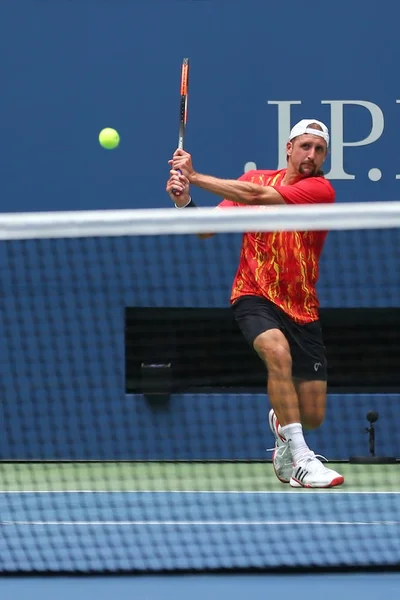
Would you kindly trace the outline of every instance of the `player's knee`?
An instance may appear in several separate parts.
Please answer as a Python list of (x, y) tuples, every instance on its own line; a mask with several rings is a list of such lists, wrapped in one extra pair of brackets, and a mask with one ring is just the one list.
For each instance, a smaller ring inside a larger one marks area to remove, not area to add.
[(290, 351), (283, 345), (279, 343), (267, 344), (260, 344), (256, 349), (260, 357), (266, 365), (270, 376), (276, 373), (291, 372), (292, 362)]

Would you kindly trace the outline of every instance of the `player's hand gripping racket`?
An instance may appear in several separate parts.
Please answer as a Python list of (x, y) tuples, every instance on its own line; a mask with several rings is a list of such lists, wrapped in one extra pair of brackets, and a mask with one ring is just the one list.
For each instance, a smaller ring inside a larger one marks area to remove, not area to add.
[[(181, 76), (180, 99), (180, 119), (179, 124), (178, 147), (179, 149), (183, 149), (184, 145), (184, 138), (186, 129), (187, 119), (188, 95), (189, 66), (189, 59), (184, 57), (182, 64)], [(178, 196), (182, 193), (177, 190), (173, 190), (173, 195)]]

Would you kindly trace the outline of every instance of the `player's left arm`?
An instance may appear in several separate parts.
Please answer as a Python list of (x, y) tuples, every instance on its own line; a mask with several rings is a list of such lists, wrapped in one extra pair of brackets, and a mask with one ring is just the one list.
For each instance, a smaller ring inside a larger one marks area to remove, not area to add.
[(221, 179), (206, 175), (194, 173), (190, 180), (192, 184), (215, 194), (225, 199), (230, 200), (239, 204), (250, 205), (264, 205), (285, 204), (283, 197), (272, 187), (264, 187), (258, 184), (235, 180)]

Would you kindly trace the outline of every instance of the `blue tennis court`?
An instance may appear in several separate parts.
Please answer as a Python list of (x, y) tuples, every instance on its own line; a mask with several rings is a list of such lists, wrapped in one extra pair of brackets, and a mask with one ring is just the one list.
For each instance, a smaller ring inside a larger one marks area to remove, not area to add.
[(240, 600), (245, 596), (251, 596), (252, 600), (265, 600), (266, 597), (288, 595), (299, 600), (336, 600), (340, 596), (341, 600), (352, 600), (358, 594), (365, 600), (375, 600), (384, 596), (397, 597), (400, 584), (400, 574), (388, 573), (384, 574), (308, 575), (285, 576), (263, 575), (225, 575), (159, 576), (134, 578), (126, 576), (118, 577), (96, 577), (84, 578), (62, 577), (54, 579), (36, 578), (11, 578), (0, 581), (1, 600), (31, 599), (52, 600), (56, 597), (60, 600), (84, 600), (94, 597), (98, 600), (108, 600), (117, 595), (119, 600), (130, 600), (134, 597), (150, 600), (185, 600), (189, 597), (194, 600), (219, 600), (224, 597), (233, 600)]
[[(339, 594), (343, 600), (352, 598), (359, 592), (365, 600), (399, 592), (400, 579), (399, 573), (366, 574), (362, 573), (310, 575), (239, 574), (221, 575), (194, 574), (166, 576), (164, 571), (222, 569), (273, 568), (279, 566), (303, 565), (308, 572), (310, 567), (343, 565), (352, 568), (368, 564), (370, 569), (383, 563), (389, 567), (400, 562), (400, 491), (291, 490), (285, 486), (284, 491), (136, 490), (111, 491), (98, 489), (51, 491), (8, 490), (0, 493), (0, 570), (10, 573), (14, 571), (36, 572), (36, 577), (7, 577), (0, 581), (1, 600), (30, 597), (45, 600), (55, 597), (79, 600), (95, 595), (98, 600), (108, 599), (117, 592), (120, 600), (135, 596), (157, 600), (192, 598), (196, 599), (228, 597), (232, 600), (243, 598), (244, 592), (257, 600), (268, 594), (295, 594), (297, 598), (334, 600)], [(103, 574), (106, 570), (164, 572), (151, 576), (96, 577), (96, 573)], [(37, 573), (49, 571), (71, 573), (68, 577), (38, 577)], [(76, 577), (80, 572), (93, 575), (88, 579)]]

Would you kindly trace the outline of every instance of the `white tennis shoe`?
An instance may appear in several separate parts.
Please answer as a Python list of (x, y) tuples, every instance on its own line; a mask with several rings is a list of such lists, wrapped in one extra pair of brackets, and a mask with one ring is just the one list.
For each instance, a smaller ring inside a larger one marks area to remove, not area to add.
[(272, 408), (269, 413), (269, 425), (275, 439), (275, 447), (273, 450), (272, 460), (275, 473), (278, 479), (283, 483), (289, 483), (293, 472), (293, 460), (289, 444), (281, 432), (281, 428), (275, 413)]
[(311, 452), (293, 466), (290, 482), (290, 487), (319, 488), (328, 488), (337, 486), (344, 483), (344, 477), (337, 472), (324, 466), (315, 454)]

